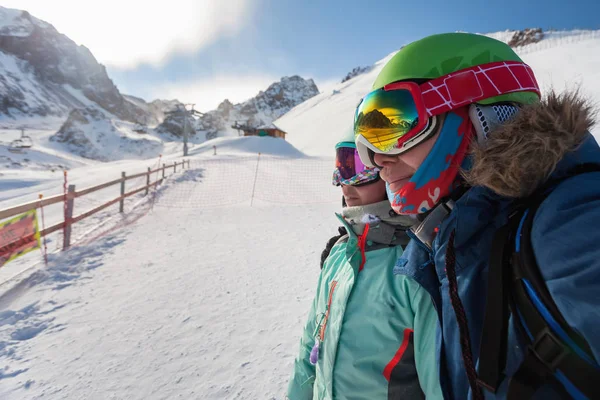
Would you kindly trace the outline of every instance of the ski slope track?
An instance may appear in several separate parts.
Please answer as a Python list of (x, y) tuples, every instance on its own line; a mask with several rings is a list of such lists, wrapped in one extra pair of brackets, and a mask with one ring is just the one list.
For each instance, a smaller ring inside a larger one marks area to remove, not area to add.
[[(340, 209), (341, 193), (331, 186), (332, 150), (339, 137), (351, 129), (355, 107), (392, 53), (366, 72), (293, 108), (275, 123), (288, 133), (286, 142), (279, 139), (227, 137), (190, 145), (191, 168), (171, 175), (164, 184), (149, 193), (128, 199), (122, 216), (112, 207), (74, 226), (75, 245), (68, 251), (60, 253), (61, 235), (48, 237), (49, 264), (41, 263), (40, 252), (34, 252), (0, 268), (0, 399), (283, 399), (302, 328), (318, 278), (320, 254), (328, 238), (336, 234), (338, 223), (333, 214)], [(63, 192), (63, 168), (68, 169), (68, 180), (79, 189), (119, 178), (122, 171), (132, 174), (181, 159), (181, 143), (164, 143), (163, 156), (144, 159), (101, 162), (74, 155), (47, 139), (61, 126), (56, 122), (28, 120), (27, 125), (35, 139), (34, 147), (21, 155), (0, 151), (0, 209), (36, 199), (39, 193), (49, 196)], [(516, 50), (534, 68), (544, 90), (577, 87), (597, 103), (600, 98), (600, 31), (549, 32), (543, 41)], [(93, 199), (79, 198), (74, 201), (78, 213), (118, 196), (118, 186), (96, 193)], [(2, 145), (19, 136), (19, 126), (0, 120)], [(45, 209), (46, 226), (61, 220), (62, 207)], [(511, 32), (498, 32), (489, 36), (509, 41)], [(145, 185), (145, 177), (138, 182), (126, 183), (132, 188)]]

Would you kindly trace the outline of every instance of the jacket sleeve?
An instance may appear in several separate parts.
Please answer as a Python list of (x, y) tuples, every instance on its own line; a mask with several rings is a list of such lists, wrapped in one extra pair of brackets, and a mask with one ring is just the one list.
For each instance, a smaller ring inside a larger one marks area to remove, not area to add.
[[(308, 318), (304, 328), (300, 343), (299, 353), (294, 362), (292, 375), (288, 385), (287, 396), (288, 400), (311, 400), (313, 397), (313, 388), (315, 377), (315, 366), (310, 363), (310, 354), (315, 342), (314, 334), (316, 327), (316, 308), (318, 292), (317, 292), (308, 314)], [(322, 277), (319, 278), (317, 287), (320, 287)]]
[(552, 191), (539, 208), (533, 220), (531, 235), (532, 245), (536, 260), (547, 287), (556, 305), (568, 324), (581, 334), (587, 341), (597, 362), (600, 362), (600, 173), (585, 173), (569, 179), (565, 181)]
[(427, 399), (442, 399), (443, 397), (440, 382), (439, 365), (436, 352), (436, 335), (438, 327), (438, 316), (434, 306), (433, 301), (427, 291), (415, 282), (416, 287), (412, 299), (412, 306), (414, 314), (414, 344), (415, 360), (418, 377), (421, 388)]

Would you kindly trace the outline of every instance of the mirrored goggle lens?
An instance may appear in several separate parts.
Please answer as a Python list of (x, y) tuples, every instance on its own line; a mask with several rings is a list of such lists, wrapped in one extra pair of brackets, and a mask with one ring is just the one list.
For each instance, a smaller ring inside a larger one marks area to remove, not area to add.
[(367, 139), (370, 143), (383, 152), (388, 152), (396, 146), (399, 140), (405, 137), (415, 129), (419, 122), (419, 117), (416, 104), (410, 91), (406, 90), (396, 90), (386, 91), (381, 88), (368, 94), (359, 105), (356, 111), (354, 125), (355, 136), (361, 135)]
[(342, 178), (345, 179), (349, 179), (361, 173), (365, 170), (365, 166), (360, 159), (356, 148), (348, 147), (340, 147), (336, 149), (336, 167), (339, 171)]

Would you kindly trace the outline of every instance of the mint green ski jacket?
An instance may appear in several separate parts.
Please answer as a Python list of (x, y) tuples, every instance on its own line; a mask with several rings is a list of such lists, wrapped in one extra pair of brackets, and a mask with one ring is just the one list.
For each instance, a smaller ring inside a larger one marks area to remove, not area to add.
[[(406, 234), (381, 222), (371, 223), (359, 237), (339, 214), (338, 219), (346, 226), (348, 234), (336, 243), (324, 265), (318, 283), (317, 289), (300, 342), (299, 354), (295, 360), (287, 395), (289, 400), (326, 399), (366, 399), (373, 400), (396, 399), (437, 399), (442, 397), (439, 381), (439, 367), (436, 355), (436, 331), (438, 327), (438, 317), (430, 295), (412, 278), (398, 274), (395, 267), (403, 251), (400, 245), (390, 245), (397, 237)], [(315, 366), (310, 362), (310, 354), (318, 341), (318, 359)]]

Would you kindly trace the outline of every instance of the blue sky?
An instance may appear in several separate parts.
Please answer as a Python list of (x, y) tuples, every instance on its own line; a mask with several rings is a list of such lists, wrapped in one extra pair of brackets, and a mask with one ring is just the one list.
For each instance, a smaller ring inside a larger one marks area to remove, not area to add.
[[(340, 80), (352, 67), (370, 65), (407, 43), (430, 34), (459, 30), (482, 33), (529, 27), (541, 27), (545, 29), (599, 29), (600, 2), (584, 0), (566, 1), (549, 0), (453, 1), (433, 0), (425, 1), (356, 1), (228, 0), (220, 5), (221, 0), (171, 0), (167, 2), (149, 2), (105, 0), (102, 4), (112, 12), (105, 18), (99, 18), (100, 9), (90, 12), (88, 3), (84, 6), (65, 0), (7, 0), (16, 3), (8, 7), (27, 9), (33, 14), (51, 23), (78, 43), (86, 45), (107, 68), (110, 75), (122, 92), (140, 96), (146, 99), (177, 97), (181, 100), (195, 102), (201, 110), (211, 109), (227, 97), (236, 103), (248, 98), (282, 76), (296, 74), (314, 79), (320, 87), (327, 87)], [(60, 16), (67, 8), (69, 17)], [(80, 22), (74, 27), (73, 18)], [(115, 10), (121, 14), (115, 18)], [(131, 6), (123, 8), (124, 2)]]

